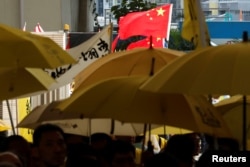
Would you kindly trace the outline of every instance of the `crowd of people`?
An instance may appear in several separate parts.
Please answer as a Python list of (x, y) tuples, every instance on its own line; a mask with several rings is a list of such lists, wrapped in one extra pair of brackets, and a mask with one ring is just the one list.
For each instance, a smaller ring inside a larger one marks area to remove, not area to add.
[[(2, 139), (0, 147), (0, 167), (124, 167), (134, 167), (138, 166), (149, 167), (159, 167), (163, 166), (178, 167), (205, 167), (209, 165), (206, 152), (208, 152), (214, 149), (216, 144), (218, 149), (239, 151), (239, 146), (237, 142), (231, 139), (225, 139), (217, 140), (217, 144), (213, 143), (215, 141), (211, 138), (205, 138), (209, 144), (204, 144), (204, 136), (197, 133), (183, 134), (177, 134), (170, 137), (162, 149), (157, 153), (154, 152), (154, 147), (151, 141), (147, 141), (147, 149), (142, 151), (140, 154), (140, 163), (136, 162), (138, 149), (131, 140), (126, 140), (118, 139), (104, 133), (98, 133), (91, 135), (90, 139), (88, 139), (83, 136), (82, 137), (66, 134), (64, 132), (59, 126), (51, 124), (42, 124), (34, 130), (32, 143), (28, 142), (26, 139), (19, 135), (11, 135)], [(197, 155), (201, 155), (201, 157), (197, 159)]]

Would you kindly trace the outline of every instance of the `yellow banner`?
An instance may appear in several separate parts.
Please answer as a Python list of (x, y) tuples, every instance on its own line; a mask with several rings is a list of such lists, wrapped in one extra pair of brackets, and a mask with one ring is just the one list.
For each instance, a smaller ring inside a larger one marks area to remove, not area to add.
[[(29, 97), (27, 98), (22, 98), (17, 100), (17, 108), (18, 118), (18, 122), (20, 122), (31, 110), (30, 103), (30, 99)], [(18, 130), (18, 134), (24, 137), (27, 141), (32, 142), (32, 138), (33, 130), (32, 130), (25, 128), (19, 128)]]

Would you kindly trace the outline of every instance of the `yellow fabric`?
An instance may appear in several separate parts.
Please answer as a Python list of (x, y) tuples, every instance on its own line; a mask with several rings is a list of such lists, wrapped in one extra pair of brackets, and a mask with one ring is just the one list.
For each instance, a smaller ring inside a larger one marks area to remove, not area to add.
[(198, 48), (205, 47), (210, 45), (210, 38), (206, 22), (205, 23), (205, 18), (201, 9), (200, 0), (184, 0), (184, 20), (182, 28), (182, 37), (187, 40), (193, 42), (195, 46), (195, 48)]
[(120, 77), (107, 79), (85, 88), (79, 89), (57, 106), (57, 109), (63, 111), (61, 117), (68, 118), (75, 116), (77, 118), (83, 117), (84, 118), (112, 118), (123, 122), (138, 123), (147, 123), (163, 125), (169, 125), (192, 130), (198, 132), (202, 132), (220, 136), (231, 136), (228, 131), (228, 129), (223, 120), (216, 112), (213, 106), (208, 102), (204, 96), (196, 96), (177, 94), (159, 94), (150, 92), (140, 91), (138, 88), (149, 78), (147, 77), (129, 76), (131, 77)]
[(187, 53), (186, 55), (179, 58), (165, 66), (162, 70), (153, 76), (146, 82), (142, 85), (140, 89), (150, 91), (161, 93), (177, 93), (200, 94), (216, 94), (223, 95), (250, 94), (250, 88), (249, 90), (250, 81), (250, 77), (245, 76), (246, 71), (250, 71), (250, 55), (249, 57), (250, 49), (250, 42), (242, 42), (237, 44), (227, 45), (221, 45), (213, 47), (208, 47)]
[(1, 55), (5, 55), (0, 57), (0, 67), (7, 67), (14, 66), (22, 67), (47, 68), (52, 69), (68, 64), (76, 63), (76, 60), (74, 59), (55, 42), (49, 38), (33, 34), (29, 32), (23, 31), (0, 23), (0, 34), (1, 34), (0, 38), (1, 44), (0, 48), (1, 52)]
[[(19, 98), (21, 99), (17, 99), (17, 108), (18, 118), (18, 122), (20, 122), (30, 111), (30, 98)], [(23, 128), (19, 128), (18, 130), (18, 134), (24, 137), (27, 141), (32, 142), (32, 137), (33, 131), (30, 129)]]
[(5, 123), (1, 118), (0, 120), (0, 132), (3, 131), (9, 130), (10, 128), (10, 126)]
[(137, 148), (136, 147), (136, 151), (135, 162), (136, 164), (140, 164), (141, 162), (141, 153), (142, 153), (141, 149)]
[[(232, 98), (225, 99), (216, 104), (215, 105), (215, 106), (218, 111), (222, 115), (230, 130), (233, 135), (233, 137), (237, 139), (241, 145), (242, 141), (242, 121), (243, 115), (242, 117), (243, 107), (243, 96), (241, 95), (236, 95), (234, 96), (230, 97)], [(247, 96), (247, 107), (246, 105), (247, 113), (248, 113), (250, 112), (250, 96)], [(247, 114), (247, 127), (249, 127), (250, 125), (250, 115), (248, 114)], [(247, 138), (250, 139), (250, 133), (248, 131), (247, 135)]]
[[(151, 71), (155, 73), (161, 69), (164, 66), (173, 60), (185, 54), (184, 52), (169, 49), (165, 48), (155, 48), (151, 49), (147, 48), (137, 48), (127, 51), (115, 52), (95, 61), (88, 66), (74, 78), (74, 82), (75, 82), (74, 86), (75, 90), (78, 88), (85, 87), (92, 84), (105, 79), (112, 77), (139, 75), (149, 76)], [(154, 63), (152, 61), (154, 57)]]
[[(165, 130), (166, 134), (180, 134), (191, 133), (192, 131), (187, 129), (181, 128), (170, 126), (165, 126)], [(159, 134), (163, 135), (164, 133), (164, 126), (160, 126), (162, 127), (155, 128), (151, 130), (151, 134), (156, 134), (161, 135)]]
[(41, 69), (29, 68), (7, 68), (1, 67), (0, 70), (0, 81), (1, 79), (0, 86), (0, 100), (4, 100), (12, 98), (21, 97), (19, 96), (26, 97), (36, 92), (44, 91), (49, 89), (50, 86), (54, 83), (55, 83), (55, 80), (51, 78), (48, 74)]

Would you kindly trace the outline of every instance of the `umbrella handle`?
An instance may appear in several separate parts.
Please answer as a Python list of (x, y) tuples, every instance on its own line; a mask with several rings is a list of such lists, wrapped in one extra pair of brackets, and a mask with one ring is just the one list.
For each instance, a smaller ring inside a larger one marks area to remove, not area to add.
[(154, 70), (155, 62), (155, 58), (153, 56), (151, 63), (151, 67), (149, 76), (153, 76), (154, 74)]

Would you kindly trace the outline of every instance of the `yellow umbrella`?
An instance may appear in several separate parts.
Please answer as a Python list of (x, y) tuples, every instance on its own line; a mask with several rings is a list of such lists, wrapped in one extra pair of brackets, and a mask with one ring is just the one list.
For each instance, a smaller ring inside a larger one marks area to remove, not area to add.
[[(112, 119), (90, 119), (86, 118), (82, 119), (81, 118), (75, 119), (73, 114), (71, 115), (72, 119), (68, 119), (56, 120), (60, 118), (60, 112), (56, 112), (56, 111), (51, 112), (51, 110), (57, 106), (61, 101), (55, 101), (53, 102), (48, 104), (42, 105), (36, 107), (22, 120), (20, 122), (16, 127), (23, 128), (35, 129), (38, 125), (46, 123), (50, 123), (55, 124), (59, 126), (63, 129), (65, 133), (75, 134), (79, 135), (90, 136), (91, 134), (101, 132), (114, 135), (119, 135), (134, 136), (142, 134), (144, 129), (144, 125), (142, 124), (137, 124), (123, 123), (117, 120), (113, 121)], [(53, 119), (55, 120), (47, 120), (47, 118)], [(152, 127), (157, 127), (156, 125)]]
[(162, 125), (169, 125), (192, 130), (198, 132), (202, 132), (218, 136), (230, 136), (222, 118), (216, 113), (214, 107), (203, 97), (192, 96), (177, 94), (159, 94), (148, 92), (139, 91), (138, 87), (148, 79), (148, 77), (129, 76), (131, 77), (120, 77), (104, 80), (86, 88), (77, 89), (68, 99), (66, 99), (55, 108), (61, 112), (61, 116), (57, 118), (63, 119), (72, 118), (72, 114), (76, 118), (110, 118), (118, 120), (122, 122), (155, 124)]
[[(245, 95), (250, 94), (250, 77), (247, 77), (247, 72), (250, 71), (250, 42), (248, 42), (248, 37), (246, 31), (243, 34), (243, 42), (235, 44), (229, 45), (222, 45), (211, 47), (202, 48), (187, 54), (184, 56), (177, 58), (176, 61), (172, 61), (145, 83), (141, 87), (142, 90), (165, 93), (178, 93), (201, 94), (210, 94), (231, 95), (240, 94)], [(243, 125), (242, 129), (244, 133), (243, 134), (243, 148), (246, 149), (246, 127), (245, 123), (247, 121), (243, 119)], [(246, 110), (243, 106), (243, 115), (246, 119)], [(243, 100), (243, 104), (245, 103)]]
[(74, 86), (76, 90), (79, 87), (84, 87), (88, 85), (92, 84), (103, 79), (106, 79), (110, 77), (128, 76), (135, 75), (147, 75), (147, 76), (151, 75), (176, 58), (181, 56), (185, 54), (184, 52), (163, 48), (137, 48), (127, 51), (123, 51), (110, 54), (97, 60), (91, 64), (87, 67), (80, 73), (74, 78), (75, 84)]
[(250, 81), (250, 77), (246, 77), (246, 72), (250, 71), (250, 58), (249, 54), (250, 50), (250, 42), (242, 42), (237, 44), (227, 45), (221, 45), (212, 47), (208, 47), (187, 53), (185, 56), (182, 56), (171, 62), (167, 65), (144, 84), (140, 89), (151, 91), (165, 93), (180, 93), (203, 94), (215, 94), (224, 95), (231, 94), (229, 95), (240, 94), (250, 94), (250, 88), (249, 90)]
[(33, 68), (7, 68), (1, 67), (0, 70), (0, 81), (1, 79), (0, 86), (0, 100), (4, 100), (13, 98), (29, 96), (33, 93), (36, 93), (42, 91), (47, 91), (49, 87), (50, 86), (57, 81), (54, 80), (54, 79), (49, 76), (46, 72), (41, 69)]
[(0, 120), (0, 132), (5, 131), (10, 129), (10, 128), (1, 118)]
[[(230, 130), (232, 134), (239, 142), (240, 143), (242, 143), (242, 130), (239, 130), (243, 128), (242, 127), (243, 116), (241, 110), (242, 112), (243, 103), (243, 99), (241, 95), (236, 95), (226, 99), (225, 99), (216, 104), (215, 105), (215, 106), (218, 111), (222, 115)], [(246, 120), (247, 120), (246, 124), (247, 128), (247, 134), (248, 141), (250, 138), (250, 133), (249, 129), (250, 125), (250, 116), (248, 113)], [(250, 96), (247, 96), (247, 112), (250, 112)]]
[(13, 133), (15, 134), (12, 116), (8, 99), (20, 97), (25, 97), (33, 95), (43, 91), (47, 91), (52, 84), (56, 82), (54, 79), (49, 76), (46, 72), (41, 69), (33, 68), (9, 68), (1, 67), (0, 70), (0, 81), (1, 79), (0, 86), (0, 100), (6, 100), (9, 114), (12, 128), (13, 129)]
[(27, 67), (46, 68), (53, 69), (65, 65), (69, 64), (76, 63), (76, 60), (74, 59), (56, 43), (52, 39), (45, 37), (33, 34), (2, 24), (0, 24), (0, 48), (1, 52), (0, 65), (2, 67)]

